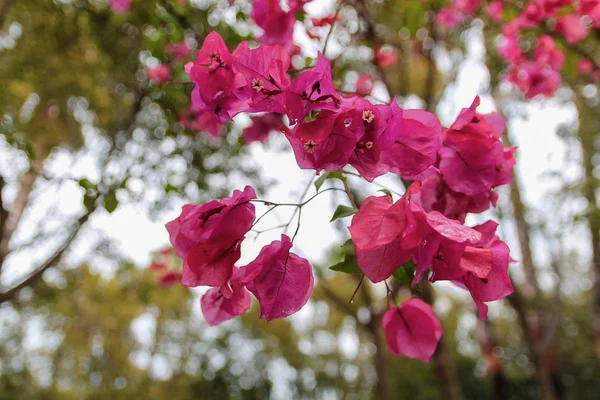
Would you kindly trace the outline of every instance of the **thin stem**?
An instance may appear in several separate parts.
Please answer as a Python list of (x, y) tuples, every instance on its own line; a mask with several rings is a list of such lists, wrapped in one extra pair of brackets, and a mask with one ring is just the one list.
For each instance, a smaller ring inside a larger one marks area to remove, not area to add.
[(329, 41), (336, 24), (337, 20), (337, 18), (341, 10), (343, 4), (343, 0), (339, 0), (334, 16), (334, 18), (331, 24), (330, 30), (329, 30), (324, 43), (323, 48), (322, 54), (326, 57), (326, 52)]
[[(390, 192), (399, 196), (403, 196), (403, 194), (388, 188), (386, 186), (374, 181), (370, 182), (369, 183), (379, 187)], [(358, 177), (363, 177), (359, 174), (351, 171), (343, 170), (342, 169), (342, 173), (353, 176)]]
[(300, 207), (297, 209), (299, 210), (298, 213), (297, 226), (291, 241), (293, 243), (298, 233), (300, 228), (301, 220), (302, 208)]
[(357, 293), (361, 286), (365, 276), (366, 275), (362, 274), (357, 286), (349, 300), (349, 303), (352, 304)]

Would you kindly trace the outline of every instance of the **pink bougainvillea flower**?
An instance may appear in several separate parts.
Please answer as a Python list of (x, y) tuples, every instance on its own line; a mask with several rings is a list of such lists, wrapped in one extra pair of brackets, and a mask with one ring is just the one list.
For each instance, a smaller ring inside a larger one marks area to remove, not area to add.
[(164, 84), (168, 82), (172, 79), (171, 71), (168, 65), (164, 64), (160, 64), (155, 67), (151, 68), (147, 68), (146, 72), (149, 79), (155, 84), (160, 85)]
[(542, 35), (539, 39), (537, 44), (534, 50), (533, 56), (533, 60), (541, 64), (546, 64), (558, 72), (562, 67), (565, 60), (565, 54), (559, 49), (557, 47), (554, 41), (551, 37), (547, 35)]
[(263, 30), (263, 34), (257, 38), (258, 42), (264, 45), (280, 45), (288, 52), (290, 56), (296, 54), (299, 50), (293, 41), (293, 31), (296, 20), (294, 14), (302, 8), (302, 3), (297, 2), (287, 12), (282, 9), (279, 0), (257, 0), (253, 2), (253, 7), (250, 14), (251, 19)]
[(330, 25), (336, 22), (341, 21), (341, 16), (330, 15), (325, 17), (317, 18), (311, 18), (312, 25), (315, 27), (321, 27), (325, 26)]
[(443, 145), (439, 152), (439, 169), (445, 182), (453, 191), (472, 196), (488, 192), (493, 188), (510, 182), (510, 173), (514, 164), (514, 149), (505, 149), (499, 139), (504, 129), (505, 123), (504, 119), (497, 114), (480, 114), (476, 112), (476, 107), (480, 104), (477, 96), (471, 106), (462, 110), (454, 124), (443, 133)]
[(182, 283), (186, 286), (198, 286), (203, 285), (219, 287), (224, 285), (231, 277), (233, 266), (240, 256), (240, 244), (246, 234), (251, 227), (255, 217), (254, 205), (249, 201), (256, 198), (256, 194), (250, 186), (246, 186), (243, 192), (238, 190), (234, 191), (233, 195), (219, 201), (215, 200), (201, 205), (185, 205), (180, 216), (166, 225), (170, 238), (171, 243), (174, 247), (176, 255), (184, 260), (183, 278)]
[(182, 277), (182, 274), (178, 272), (172, 271), (168, 271), (159, 278), (158, 281), (160, 287), (165, 288), (170, 286), (180, 281)]
[(507, 81), (515, 85), (520, 91), (524, 93), (527, 99), (531, 99), (539, 95), (547, 97), (552, 97), (562, 83), (562, 79), (560, 73), (546, 64), (531, 62), (525, 62), (521, 64), (513, 66), (509, 69), (506, 77)]
[(406, 178), (416, 175), (424, 171), (436, 161), (438, 150), (440, 146), (440, 140), (442, 128), (440, 122), (433, 114), (422, 110), (402, 110), (394, 98), (387, 110), (383, 109), (387, 122), (387, 126), (383, 134), (382, 143), (383, 143), (382, 162), (388, 166), (390, 171)]
[(190, 57), (192, 49), (190, 45), (189, 45), (185, 40), (179, 43), (171, 43), (167, 45), (165, 49), (167, 53), (171, 55), (176, 62), (180, 62), (188, 60)]
[(247, 83), (250, 96), (250, 106), (248, 111), (253, 112), (285, 112), (285, 91), (290, 84), (290, 79), (286, 72), (290, 65), (290, 58), (286, 51), (280, 46), (264, 46), (254, 49), (249, 48), (247, 42), (242, 42), (235, 51), (233, 55), (235, 59), (234, 64), (234, 70), (244, 77)]
[(547, 16), (541, 6), (534, 1), (531, 1), (526, 4), (524, 11), (511, 23), (517, 28), (533, 28), (539, 25)]
[(195, 95), (192, 96), (192, 104), (195, 109), (213, 113), (220, 123), (226, 123), (239, 113), (247, 109), (249, 93), (247, 89), (247, 83), (243, 76), (233, 71), (233, 58), (223, 40), (217, 32), (211, 32), (207, 36), (194, 62), (186, 63), (185, 70), (196, 85)]
[(511, 25), (506, 25), (503, 29), (500, 43), (498, 47), (498, 51), (501, 58), (505, 60), (508, 63), (515, 64), (520, 63), (523, 59), (523, 53), (520, 47), (520, 37), (518, 29)]
[(282, 234), (280, 241), (274, 241), (263, 248), (257, 258), (249, 264), (240, 269), (241, 280), (257, 299), (261, 307), (260, 317), (269, 321), (286, 317), (300, 310), (306, 303), (312, 293), (314, 282), (311, 265), (307, 260), (291, 252), (292, 243), (288, 235)]
[(575, 14), (567, 14), (569, 15), (564, 15), (558, 18), (556, 23), (555, 30), (564, 37), (568, 44), (574, 44), (584, 39), (588, 36), (589, 32), (587, 25), (582, 21), (581, 17)]
[(117, 13), (121, 13), (119, 14), (125, 13), (130, 10), (132, 4), (132, 0), (110, 0), (110, 8)]
[(448, 28), (453, 28), (461, 24), (465, 19), (465, 14), (453, 6), (446, 6), (441, 9), (435, 16), (435, 21), (436, 23)]
[(494, 23), (501, 23), (503, 18), (503, 14), (504, 6), (503, 2), (500, 0), (495, 0), (491, 2), (490, 2), (487, 8), (487, 12)]
[(580, 0), (577, 7), (577, 12), (579, 15), (586, 16), (590, 18), (592, 22), (592, 24), (596, 29), (600, 28), (600, 0)]
[(559, 10), (564, 7), (572, 3), (574, 0), (536, 0), (536, 2), (540, 7), (543, 13), (542, 14), (543, 17), (547, 17), (551, 16)]
[(156, 271), (165, 269), (167, 266), (167, 264), (163, 261), (153, 261), (149, 268), (152, 270), (156, 270)]
[(351, 102), (351, 107), (361, 115), (364, 127), (364, 134), (358, 141), (348, 163), (354, 167), (360, 173), (362, 177), (371, 182), (377, 177), (382, 175), (388, 172), (388, 166), (381, 162), (382, 144), (382, 135), (386, 126), (386, 122), (380, 110), (388, 107), (383, 105), (375, 106), (365, 99), (359, 98), (354, 98)]
[(374, 62), (378, 67), (382, 69), (386, 69), (390, 67), (396, 63), (398, 58), (396, 51), (392, 47), (388, 46), (380, 46), (378, 45), (375, 49), (374, 58)]
[(397, 356), (403, 356), (424, 361), (429, 362), (436, 349), (443, 332), (441, 324), (431, 306), (418, 298), (411, 298), (399, 306), (390, 308), (384, 315), (382, 321), (386, 342), (391, 353)]
[[(193, 106), (179, 113), (179, 122), (186, 128), (196, 132), (206, 133), (212, 137), (216, 138), (220, 136), (223, 129), (223, 125), (217, 118), (214, 113), (202, 110), (194, 110)], [(197, 95), (198, 88), (195, 88), (192, 93), (192, 99), (199, 95)]]
[(353, 217), (349, 230), (354, 244), (358, 266), (372, 282), (379, 282), (389, 278), (398, 267), (410, 259), (423, 237), (423, 223), (417, 218), (409, 205), (411, 196), (419, 191), (420, 185), (416, 181), (400, 200), (393, 204), (389, 196), (370, 196), (364, 201), (359, 210)]
[(501, 299), (513, 293), (514, 291), (509, 275), (508, 267), (511, 260), (508, 246), (494, 235), (498, 224), (492, 220), (472, 228), (482, 233), (482, 239), (474, 246), (468, 247), (461, 260), (461, 267), (467, 264), (476, 265), (480, 265), (484, 263), (489, 263), (489, 272), (485, 278), (478, 277), (476, 274), (465, 274), (462, 278), (462, 284), (470, 291), (471, 295), (479, 307), (481, 319), (485, 319), (487, 308), (482, 303)]
[(322, 170), (339, 170), (347, 164), (359, 140), (364, 136), (365, 130), (361, 113), (353, 109), (338, 113), (331, 111), (321, 111), (315, 121), (299, 124), (295, 129), (286, 132), (286, 136), (292, 146), (297, 163), (303, 169), (314, 169), (318, 172)]
[(209, 289), (201, 298), (201, 310), (207, 322), (210, 326), (215, 326), (247, 312), (251, 304), (251, 298), (249, 293), (239, 279), (240, 275), (238, 269), (234, 267), (231, 279), (227, 285), (221, 287)]
[(263, 143), (268, 139), (269, 135), (272, 131), (280, 129), (283, 123), (281, 114), (271, 113), (251, 117), (252, 123), (249, 127), (245, 128), (242, 133), (242, 137), (245, 143), (250, 144), (248, 143), (259, 142)]
[(308, 112), (312, 110), (339, 110), (341, 103), (340, 97), (333, 84), (332, 78), (330, 61), (319, 52), (317, 58), (316, 65), (312, 68), (301, 73), (297, 76), (288, 88), (286, 95), (287, 114), (292, 124), (303, 121)]
[(456, 8), (466, 13), (471, 15), (479, 8), (480, 4), (480, 0), (454, 0), (454, 4)]
[(580, 60), (577, 65), (577, 69), (579, 73), (583, 74), (588, 75), (592, 72), (594, 68), (594, 64), (589, 60), (587, 59), (583, 59), (585, 60)]
[(375, 83), (374, 79), (371, 75), (366, 73), (360, 74), (356, 84), (356, 93), (361, 96), (367, 96), (371, 94)]

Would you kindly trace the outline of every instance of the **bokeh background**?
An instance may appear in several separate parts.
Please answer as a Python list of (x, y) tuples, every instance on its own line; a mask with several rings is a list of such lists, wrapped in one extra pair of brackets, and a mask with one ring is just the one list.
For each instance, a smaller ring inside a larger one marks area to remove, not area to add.
[[(594, 271), (600, 262), (600, 214), (596, 200), (600, 159), (600, 112), (598, 86), (576, 74), (577, 50), (564, 45), (567, 61), (563, 85), (553, 97), (526, 100), (500, 79), (504, 67), (493, 50), (501, 27), (478, 18), (456, 30), (444, 30), (430, 22), (444, 1), (347, 1), (328, 44), (327, 56), (333, 60), (337, 86), (353, 92), (360, 72), (375, 76), (374, 100), (387, 101), (395, 94), (404, 108), (431, 107), (447, 127), (476, 94), (482, 97), (480, 112), (501, 111), (509, 121), (504, 141), (519, 146), (514, 185), (501, 188), (498, 208), (468, 221), (474, 223), (490, 218), (500, 221), (503, 239), (509, 243), (515, 261), (510, 270), (518, 291), (508, 299), (491, 305), (488, 322), (480, 321), (468, 296), (450, 285), (434, 284), (435, 307), (444, 324), (441, 365), (391, 357), (383, 343), (378, 319), (385, 307), (385, 288), (364, 285), (353, 303), (349, 303), (357, 278), (328, 270), (342, 258), (347, 221), (328, 222), (336, 206), (347, 201), (333, 192), (307, 205), (294, 249), (313, 263), (318, 283), (307, 307), (285, 321), (259, 321), (257, 303), (246, 316), (209, 328), (199, 312), (201, 290), (172, 285), (156, 265), (169, 240), (163, 223), (176, 217), (182, 204), (202, 202), (229, 194), (234, 188), (252, 184), (263, 199), (298, 202), (306, 189), (314, 192), (312, 172), (299, 170), (285, 138), (274, 131), (266, 143), (246, 144), (240, 133), (251, 121), (240, 114), (218, 139), (183, 127), (178, 116), (189, 104), (190, 86), (183, 83), (152, 85), (145, 71), (163, 62), (171, 66), (176, 81), (186, 81), (183, 65), (164, 51), (167, 44), (185, 42), (196, 51), (207, 33), (216, 29), (232, 47), (261, 33), (248, 17), (251, 1), (201, 0), (135, 0), (129, 13), (115, 13), (104, 0), (0, 0), (0, 260), (0, 399), (348, 399), (381, 398), (382, 381), (397, 399), (438, 399), (452, 393), (467, 399), (537, 399), (550, 391), (556, 399), (598, 399), (600, 375), (594, 324)], [(297, 68), (311, 65), (331, 27), (313, 28), (319, 39), (310, 38), (298, 20), (293, 37), (303, 52), (293, 60)], [(395, 176), (384, 176), (371, 185), (354, 178), (349, 181), (358, 196), (366, 197), (384, 186), (402, 194), (403, 185)], [(384, 71), (372, 64), (374, 45), (388, 43), (398, 53), (398, 62)], [(282, 231), (264, 231), (244, 243), (242, 265)], [(330, 0), (316, 0), (306, 5), (301, 20), (334, 14), (338, 3)], [(291, 216), (290, 210), (276, 210), (264, 226), (285, 224)], [(357, 11), (362, 3), (378, 35), (364, 35), (365, 25)], [(590, 54), (600, 54), (599, 38), (593, 35), (580, 45)], [(169, 272), (177, 272), (177, 261), (167, 256)]]

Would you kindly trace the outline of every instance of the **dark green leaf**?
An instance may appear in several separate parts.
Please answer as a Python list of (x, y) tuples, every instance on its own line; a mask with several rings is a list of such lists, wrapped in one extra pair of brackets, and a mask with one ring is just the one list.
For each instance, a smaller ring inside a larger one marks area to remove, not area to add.
[(391, 192), (387, 189), (382, 189), (378, 190), (378, 191), (382, 192), (387, 195), (393, 200), (393, 197)]
[(87, 179), (85, 178), (83, 178), (79, 180), (78, 183), (80, 186), (81, 187), (87, 191), (87, 190), (96, 189), (96, 185), (95, 185)]
[(95, 203), (96, 199), (94, 195), (87, 193), (86, 192), (83, 199), (83, 203), (89, 214), (90, 213), (95, 209)]
[(347, 217), (355, 214), (358, 210), (352, 207), (343, 205), (339, 205), (335, 211), (331, 220), (329, 221), (331, 222), (338, 219)]
[(357, 264), (354, 247), (352, 240), (348, 239), (343, 245), (344, 255), (344, 260), (341, 262), (334, 265), (329, 268), (334, 271), (348, 273), (350, 274), (355, 273), (362, 273)]
[(413, 261), (409, 260), (394, 271), (393, 276), (396, 279), (401, 283), (406, 286), (410, 286), (414, 278), (415, 270), (415, 265)]
[(104, 206), (107, 212), (112, 213), (117, 208), (118, 204), (118, 200), (116, 196), (116, 192), (114, 190), (110, 190), (104, 197)]
[(319, 177), (315, 182), (315, 186), (317, 191), (319, 190), (326, 180), (331, 179), (338, 179), (342, 181), (342, 182), (346, 182), (347, 178), (345, 177), (341, 171), (329, 171)]

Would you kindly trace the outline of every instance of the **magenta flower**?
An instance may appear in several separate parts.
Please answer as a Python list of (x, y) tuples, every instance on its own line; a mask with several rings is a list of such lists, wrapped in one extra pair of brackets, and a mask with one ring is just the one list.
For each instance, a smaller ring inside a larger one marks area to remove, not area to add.
[(322, 170), (338, 170), (344, 167), (348, 162), (355, 149), (358, 142), (365, 134), (364, 122), (360, 113), (352, 108), (339, 113), (328, 111), (321, 111), (315, 121), (299, 124), (291, 131), (286, 131), (286, 136), (292, 146), (296, 160), (301, 169), (314, 169), (318, 172)]
[(249, 293), (241, 282), (240, 277), (239, 270), (234, 267), (231, 279), (226, 285), (209, 289), (201, 298), (201, 310), (207, 322), (211, 326), (215, 326), (247, 312), (251, 305), (251, 298)]
[(503, 29), (502, 34), (501, 41), (498, 47), (498, 51), (501, 58), (508, 63), (515, 64), (519, 63), (524, 59), (522, 51), (520, 47), (520, 38), (519, 31), (512, 25), (506, 25)]
[(242, 135), (243, 140), (247, 144), (255, 142), (265, 143), (272, 131), (280, 129), (283, 125), (282, 117), (280, 114), (268, 113), (258, 116), (251, 117), (252, 123), (251, 125), (243, 130)]
[(456, 8), (466, 13), (471, 15), (479, 8), (480, 4), (480, 0), (454, 0), (454, 4)]
[(445, 27), (449, 28), (453, 28), (461, 24), (465, 19), (465, 14), (453, 6), (445, 6), (436, 14), (435, 18), (435, 22)]
[(525, 62), (519, 65), (511, 67), (508, 72), (506, 79), (517, 87), (520, 91), (524, 93), (527, 99), (531, 99), (539, 95), (549, 97), (553, 96), (562, 82), (561, 74), (546, 64), (531, 62)]
[(577, 9), (577, 13), (583, 16), (587, 16), (592, 20), (592, 24), (596, 29), (600, 28), (600, 0), (580, 0)]
[(249, 264), (240, 269), (241, 280), (257, 299), (261, 307), (260, 317), (269, 321), (286, 317), (300, 310), (306, 303), (312, 293), (314, 282), (311, 265), (307, 260), (291, 252), (292, 243), (287, 235), (282, 234), (281, 241), (274, 241), (263, 248), (257, 258)]
[(173, 271), (169, 271), (165, 273), (158, 279), (159, 286), (163, 288), (169, 287), (170, 286), (180, 281), (182, 277), (182, 273)]
[(294, 80), (288, 88), (286, 95), (287, 114), (292, 124), (298, 122), (303, 122), (306, 115), (313, 110), (339, 110), (341, 103), (341, 99), (333, 84), (331, 72), (331, 66), (329, 60), (320, 53), (318, 53), (316, 64), (314, 67), (299, 74)]
[(561, 69), (565, 61), (565, 54), (561, 50), (557, 48), (556, 44), (552, 38), (548, 35), (544, 35), (539, 38), (538, 43), (535, 48), (533, 54), (533, 60), (541, 64), (546, 64), (558, 72)]
[(443, 332), (441, 324), (431, 306), (418, 298), (411, 298), (399, 306), (390, 308), (384, 315), (382, 321), (386, 342), (391, 353), (396, 356), (403, 356), (424, 361), (429, 362), (436, 349)]
[(130, 10), (132, 4), (132, 0), (110, 0), (110, 8), (117, 13), (121, 14), (125, 13)]
[(409, 206), (411, 196), (419, 191), (420, 186), (417, 182), (412, 185), (401, 199), (393, 204), (389, 196), (385, 195), (380, 197), (370, 196), (364, 201), (359, 210), (353, 217), (349, 230), (354, 244), (358, 265), (367, 278), (376, 283), (388, 279), (398, 267), (410, 259), (423, 237), (424, 229), (422, 221), (414, 214), (414, 210)]
[(246, 234), (250, 229), (255, 217), (254, 205), (249, 201), (256, 198), (256, 194), (250, 186), (246, 186), (243, 192), (236, 190), (231, 197), (225, 198), (219, 201), (215, 200), (201, 205), (185, 205), (180, 216), (166, 225), (170, 238), (171, 243), (174, 247), (176, 255), (184, 260), (184, 265), (182, 283), (186, 286), (222, 286), (230, 279), (234, 263), (240, 258), (240, 244)]
[(503, 18), (503, 14), (504, 6), (503, 2), (500, 0), (495, 0), (490, 2), (487, 8), (487, 12), (490, 16), (491, 19), (496, 23), (501, 23)]
[(374, 79), (371, 75), (366, 73), (360, 74), (356, 84), (356, 93), (361, 96), (367, 96), (371, 94), (375, 83)]
[(165, 51), (173, 57), (174, 61), (179, 62), (185, 61), (189, 59), (191, 54), (192, 49), (188, 43), (185, 40), (179, 43), (171, 43), (166, 46)]
[(168, 82), (172, 79), (171, 71), (168, 65), (164, 64), (159, 64), (158, 66), (151, 68), (147, 68), (146, 72), (149, 80), (158, 85), (164, 84)]
[(211, 31), (207, 36), (194, 62), (186, 63), (185, 70), (196, 85), (192, 98), (192, 104), (195, 109), (213, 113), (220, 123), (226, 123), (239, 113), (247, 109), (249, 92), (246, 91), (247, 83), (242, 75), (233, 72), (233, 58), (219, 34)]
[(587, 25), (582, 21), (581, 17), (575, 14), (567, 14), (569, 15), (564, 15), (558, 18), (556, 23), (555, 30), (564, 37), (568, 44), (574, 44), (584, 39), (588, 36), (589, 32)]
[[(213, 113), (201, 110), (194, 110), (194, 107), (191, 107), (187, 110), (183, 110), (179, 115), (179, 122), (186, 128), (196, 132), (206, 133), (212, 137), (216, 138), (220, 136), (223, 129), (223, 125), (216, 117)], [(197, 96), (193, 93), (199, 89), (195, 88), (192, 94), (192, 97)]]
[(386, 69), (394, 65), (397, 61), (397, 54), (395, 50), (391, 47), (387, 46), (382, 46), (384, 47), (378, 45), (375, 49), (374, 62), (378, 67), (382, 69)]
[(295, 13), (301, 10), (304, 2), (289, 2), (290, 10), (286, 12), (282, 9), (278, 0), (255, 0), (250, 15), (251, 19), (265, 32), (256, 40), (263, 45), (280, 45), (287, 51), (290, 56), (299, 53), (300, 49), (293, 43), (293, 31), (296, 20)]
[(255, 112), (274, 112), (283, 113), (286, 111), (285, 102), (285, 91), (290, 84), (290, 79), (286, 73), (290, 65), (290, 58), (282, 46), (262, 46), (256, 49), (249, 49), (247, 42), (242, 42), (235, 51), (233, 55), (235, 59), (234, 64), (234, 71), (243, 76), (247, 83), (247, 90), (250, 94), (249, 109), (246, 111)]
[(381, 110), (386, 113), (387, 124), (382, 139), (382, 162), (388, 166), (390, 171), (406, 178), (414, 176), (424, 171), (436, 161), (438, 150), (440, 146), (440, 140), (442, 128), (438, 119), (431, 113), (420, 110), (402, 110), (394, 98), (389, 107)]

